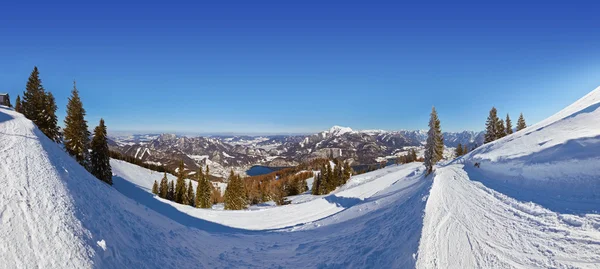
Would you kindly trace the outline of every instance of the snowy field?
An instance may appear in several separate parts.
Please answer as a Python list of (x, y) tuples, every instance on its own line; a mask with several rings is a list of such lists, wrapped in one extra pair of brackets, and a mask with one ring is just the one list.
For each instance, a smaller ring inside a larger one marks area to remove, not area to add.
[[(267, 206), (238, 211), (198, 209), (172, 203), (149, 193), (153, 182), (162, 178), (162, 174), (112, 159), (114, 187), (108, 186), (91, 176), (57, 145), (46, 138), (29, 120), (7, 108), (0, 109), (0, 268), (600, 268), (600, 150), (600, 87), (559, 113), (522, 131), (485, 145), (463, 157), (438, 167), (432, 176), (424, 177), (424, 167), (418, 163), (390, 167), (353, 177), (330, 195), (314, 196), (307, 194), (291, 197), (292, 204), (278, 207)], [(473, 168), (476, 162), (481, 163), (481, 168)]]

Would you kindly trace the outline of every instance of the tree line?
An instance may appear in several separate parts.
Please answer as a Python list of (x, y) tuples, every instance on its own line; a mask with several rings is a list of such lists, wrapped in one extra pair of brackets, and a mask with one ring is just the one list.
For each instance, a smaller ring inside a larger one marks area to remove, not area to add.
[(313, 195), (323, 195), (327, 194), (331, 192), (341, 185), (345, 184), (352, 174), (352, 169), (349, 164), (338, 159), (333, 159), (333, 169), (330, 161), (320, 168), (320, 172), (315, 176), (311, 190)]
[(197, 182), (196, 190), (195, 191), (191, 180), (186, 181), (188, 175), (185, 169), (183, 161), (181, 161), (177, 170), (177, 180), (169, 180), (165, 171), (160, 183), (155, 180), (152, 189), (152, 193), (162, 198), (181, 204), (199, 208), (211, 208), (213, 204), (222, 202), (221, 192), (213, 186), (210, 180), (209, 169), (207, 165), (204, 173), (200, 167), (196, 173), (195, 178)]
[[(508, 113), (506, 116), (506, 120), (500, 119), (497, 114), (497, 109), (493, 106), (489, 113), (489, 115), (486, 121), (486, 130), (484, 143), (488, 143), (496, 140), (513, 133), (512, 122)], [(518, 119), (516, 129), (517, 132), (526, 128), (527, 126), (523, 114), (521, 113)]]
[(68, 100), (66, 117), (64, 121), (65, 127), (61, 132), (56, 114), (57, 106), (54, 97), (50, 91), (46, 91), (39, 76), (39, 70), (35, 66), (27, 81), (22, 100), (18, 94), (15, 104), (15, 110), (21, 113), (27, 118), (37, 125), (39, 130), (51, 140), (57, 143), (63, 143), (66, 152), (70, 155), (93, 175), (102, 181), (112, 185), (112, 173), (110, 165), (110, 156), (107, 140), (107, 129), (104, 120), (100, 119), (99, 125), (94, 130), (92, 139), (85, 118), (86, 113), (83, 107), (75, 82), (73, 84), (73, 89)]

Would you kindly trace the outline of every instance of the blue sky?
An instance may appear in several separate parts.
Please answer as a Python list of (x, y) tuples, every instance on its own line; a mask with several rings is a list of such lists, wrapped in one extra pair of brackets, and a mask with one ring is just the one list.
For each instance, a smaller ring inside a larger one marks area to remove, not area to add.
[(558, 3), (529, 1), (493, 3), (489, 1), (440, 3), (403, 3), (399, 1), (196, 1), (129, 2), (91, 1), (41, 3), (17, 1), (0, 3), (0, 91), (8, 91), (14, 99), (22, 91), (34, 64), (39, 67), (44, 85), (57, 99), (61, 124), (72, 83), (75, 78), (92, 127), (102, 116), (111, 130), (216, 133), (294, 133), (313, 132), (339, 125), (360, 129), (425, 129), (432, 104), (437, 107), (444, 131), (482, 130), (490, 107), (495, 105), (502, 115), (509, 113), (515, 119), (522, 111), (530, 124), (548, 117), (600, 85), (600, 20), (596, 17), (600, 4), (580, 1)]

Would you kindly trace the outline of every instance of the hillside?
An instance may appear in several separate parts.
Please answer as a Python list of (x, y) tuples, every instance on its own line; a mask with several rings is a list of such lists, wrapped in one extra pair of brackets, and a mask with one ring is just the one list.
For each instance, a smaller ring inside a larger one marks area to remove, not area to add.
[[(483, 146), (457, 160), (436, 168), (433, 175), (425, 177), (422, 164), (395, 165), (354, 177), (331, 194), (322, 196), (305, 195), (289, 205), (238, 211), (199, 209), (176, 204), (151, 195), (149, 185), (163, 175), (128, 163), (112, 160), (115, 187), (110, 187), (91, 176), (57, 145), (45, 137), (32, 122), (10, 109), (0, 107), (0, 250), (0, 268), (328, 268), (597, 268), (600, 263), (600, 235), (598, 150), (600, 131), (600, 87), (580, 100), (551, 117), (526, 129)], [(340, 128), (341, 136), (354, 131)], [(481, 163), (481, 168), (474, 168), (476, 162)]]
[[(406, 169), (397, 166), (380, 170), (380, 176), (366, 174), (357, 185), (344, 191), (346, 196), (329, 195), (311, 209), (326, 203), (334, 210), (290, 223), (271, 225), (256, 216), (248, 225), (259, 224), (275, 227), (291, 226), (287, 229), (272, 231), (253, 231), (223, 225), (191, 216), (149, 195), (129, 196), (137, 200), (129, 199), (117, 190), (125, 191), (139, 189), (136, 185), (118, 180), (113, 188), (97, 180), (81, 167), (56, 144), (47, 139), (32, 123), (20, 114), (5, 108), (0, 108), (0, 182), (1, 225), (0, 230), (0, 268), (217, 268), (250, 267), (259, 268), (302, 267), (410, 267), (414, 265), (413, 253), (417, 250), (422, 212), (425, 204), (422, 200), (431, 182), (419, 180), (420, 174), (409, 168), (411, 177), (405, 179)], [(235, 219), (224, 214), (219, 219)], [(119, 187), (120, 182), (126, 185), (124, 189)], [(373, 186), (364, 190), (359, 186)]]

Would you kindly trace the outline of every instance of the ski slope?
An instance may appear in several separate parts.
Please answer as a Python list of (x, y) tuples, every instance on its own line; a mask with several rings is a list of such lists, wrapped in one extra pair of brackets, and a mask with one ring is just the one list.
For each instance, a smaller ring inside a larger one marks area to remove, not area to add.
[[(415, 261), (413, 257), (417, 250), (426, 196), (432, 181), (422, 180), (422, 168), (418, 166), (389, 168), (380, 175), (366, 175), (357, 186), (372, 185), (363, 191), (341, 188), (336, 195), (329, 195), (313, 205), (320, 216), (300, 219), (291, 223), (280, 222), (255, 228), (288, 226), (298, 222), (305, 223), (278, 230), (255, 231), (228, 226), (189, 215), (172, 205), (156, 198), (137, 184), (122, 180), (115, 182), (116, 189), (94, 178), (61, 149), (42, 134), (32, 122), (10, 109), (0, 108), (0, 215), (0, 268), (271, 268), (332, 267), (357, 268), (374, 267), (399, 268), (414, 267)], [(324, 201), (328, 201), (327, 206), (337, 208), (332, 215), (325, 214), (318, 208)], [(124, 192), (132, 192), (129, 198), (119, 192), (117, 188)], [(255, 218), (254, 223), (266, 222)]]
[[(331, 194), (322, 196), (305, 195), (294, 198), (295, 204), (238, 211), (206, 210), (176, 204), (156, 197), (150, 193), (153, 182), (162, 178), (162, 174), (112, 159), (114, 187), (109, 186), (97, 180), (65, 153), (62, 148), (45, 137), (32, 122), (8, 108), (0, 106), (0, 268), (600, 268), (600, 169), (600, 87), (555, 115), (522, 131), (483, 146), (457, 160), (437, 167), (433, 175), (424, 177), (422, 165), (417, 163), (389, 167), (354, 177)], [(476, 162), (481, 163), (481, 168), (473, 167)]]
[(518, 201), (470, 179), (460, 163), (437, 169), (426, 208), (424, 224), (419, 250), (418, 268), (600, 268), (600, 215), (590, 214), (579, 216), (556, 213), (530, 202)]

